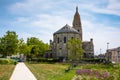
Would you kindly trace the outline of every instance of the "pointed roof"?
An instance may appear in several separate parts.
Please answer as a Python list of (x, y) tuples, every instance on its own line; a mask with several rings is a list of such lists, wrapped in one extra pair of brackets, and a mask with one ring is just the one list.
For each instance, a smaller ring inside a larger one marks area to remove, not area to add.
[(73, 26), (79, 23), (80, 26), (81, 24), (80, 16), (78, 10), (78, 6), (76, 6), (76, 10), (73, 21)]
[(76, 12), (78, 12), (78, 6), (76, 6)]
[(54, 34), (65, 33), (75, 33), (79, 34), (78, 31), (71, 27), (67, 24), (64, 26), (59, 30), (54, 33)]

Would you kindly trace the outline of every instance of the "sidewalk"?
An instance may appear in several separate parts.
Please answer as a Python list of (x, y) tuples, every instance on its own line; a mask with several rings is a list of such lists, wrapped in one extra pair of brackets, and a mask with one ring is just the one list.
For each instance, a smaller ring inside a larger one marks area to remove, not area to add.
[(11, 77), (10, 80), (37, 80), (32, 73), (27, 67), (24, 63), (18, 63), (15, 68)]

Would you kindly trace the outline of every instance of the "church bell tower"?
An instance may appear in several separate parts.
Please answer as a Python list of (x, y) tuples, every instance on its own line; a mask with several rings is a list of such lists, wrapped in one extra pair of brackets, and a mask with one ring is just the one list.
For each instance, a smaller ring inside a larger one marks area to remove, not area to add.
[(82, 29), (80, 16), (78, 11), (78, 7), (76, 7), (76, 10), (73, 21), (73, 28), (77, 30), (79, 33), (81, 41), (82, 41)]

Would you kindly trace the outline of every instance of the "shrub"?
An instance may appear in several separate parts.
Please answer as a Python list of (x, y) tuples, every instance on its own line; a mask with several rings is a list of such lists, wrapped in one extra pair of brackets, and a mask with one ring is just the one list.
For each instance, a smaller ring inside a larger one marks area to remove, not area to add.
[(14, 64), (15, 61), (11, 59), (4, 58), (0, 58), (0, 64)]
[(106, 60), (104, 59), (100, 59), (92, 58), (88, 59), (84, 58), (80, 60), (83, 61), (90, 63), (102, 63)]
[(59, 59), (47, 58), (32, 58), (31, 61), (34, 62), (45, 62), (52, 63), (59, 62)]

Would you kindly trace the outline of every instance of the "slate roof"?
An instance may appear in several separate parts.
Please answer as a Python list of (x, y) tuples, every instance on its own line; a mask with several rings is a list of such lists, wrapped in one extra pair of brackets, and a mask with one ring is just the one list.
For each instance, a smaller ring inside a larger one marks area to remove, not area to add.
[(79, 32), (75, 29), (71, 27), (67, 24), (59, 30), (54, 33), (54, 34), (67, 33), (75, 33), (79, 34)]

